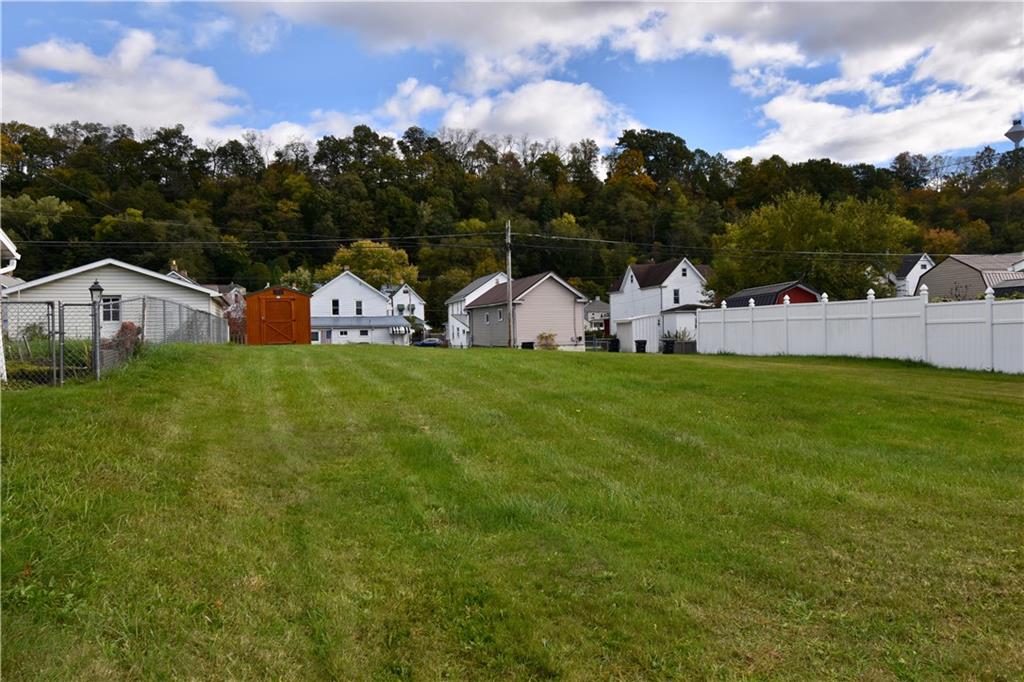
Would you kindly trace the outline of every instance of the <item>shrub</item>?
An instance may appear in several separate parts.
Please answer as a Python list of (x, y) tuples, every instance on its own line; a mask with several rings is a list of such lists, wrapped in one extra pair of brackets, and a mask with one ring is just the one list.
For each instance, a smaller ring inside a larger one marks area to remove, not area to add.
[(556, 333), (550, 332), (542, 332), (538, 334), (536, 341), (536, 348), (544, 350), (557, 350), (558, 346), (556, 342)]

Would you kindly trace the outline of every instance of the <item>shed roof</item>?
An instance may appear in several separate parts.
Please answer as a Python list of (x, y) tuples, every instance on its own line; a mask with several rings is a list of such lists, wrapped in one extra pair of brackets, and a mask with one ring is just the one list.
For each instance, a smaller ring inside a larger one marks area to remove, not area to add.
[(502, 274), (499, 272), (495, 272), (477, 278), (451, 296), (445, 302), (445, 306), (456, 301), (463, 299), (471, 293), (487, 283), (489, 280)]
[(684, 304), (664, 310), (663, 313), (686, 312), (690, 312), (698, 310), (711, 308), (712, 306), (706, 304), (694, 303)]
[(821, 293), (802, 283), (798, 280), (771, 284), (748, 288), (735, 293), (725, 300), (727, 307), (748, 306), (750, 298), (754, 299), (755, 305), (770, 305), (774, 304), (779, 294), (794, 287), (801, 287), (816, 295)]

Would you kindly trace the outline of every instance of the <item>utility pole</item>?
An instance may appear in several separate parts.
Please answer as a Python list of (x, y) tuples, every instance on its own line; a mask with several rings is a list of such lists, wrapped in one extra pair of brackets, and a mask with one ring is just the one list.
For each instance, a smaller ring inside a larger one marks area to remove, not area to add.
[(509, 348), (515, 348), (513, 313), (512, 278), (512, 254), (511, 223), (510, 219), (506, 221), (506, 265), (507, 285), (506, 283), (507, 297), (508, 343)]

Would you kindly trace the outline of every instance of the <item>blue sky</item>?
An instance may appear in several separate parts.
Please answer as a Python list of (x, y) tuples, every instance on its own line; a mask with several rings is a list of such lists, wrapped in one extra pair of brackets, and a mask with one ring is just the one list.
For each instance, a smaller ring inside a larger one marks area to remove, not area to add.
[(608, 147), (624, 127), (650, 127), (675, 132), (693, 146), (735, 157), (780, 154), (792, 160), (826, 156), (839, 160), (883, 163), (903, 149), (925, 154), (965, 152), (986, 144), (1009, 149), (1002, 134), (1021, 107), (1024, 4), (754, 4), (592, 5), (499, 4), (17, 3), (2, 4), (3, 117), (43, 125), (74, 119), (131, 124), (137, 131), (181, 122), (198, 141), (224, 139), (254, 128), (276, 143), (349, 132), (357, 122), (397, 135), (407, 126), (473, 128), (484, 134), (528, 135), (567, 144), (587, 136)]

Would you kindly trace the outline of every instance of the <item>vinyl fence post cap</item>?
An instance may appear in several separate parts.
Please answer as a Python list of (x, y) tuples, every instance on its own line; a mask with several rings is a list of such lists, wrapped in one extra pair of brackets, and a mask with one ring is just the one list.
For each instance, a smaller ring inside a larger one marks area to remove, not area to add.
[(787, 293), (784, 297), (783, 301), (784, 305), (789, 305), (791, 302), (790, 296)]
[(753, 298), (752, 297), (748, 299), (748, 306), (751, 307), (755, 307), (755, 302)]
[(724, 309), (727, 308), (727, 303), (724, 299), (721, 303), (720, 307)]
[(822, 293), (821, 298), (821, 302), (824, 303), (828, 303), (829, 301), (829, 297), (827, 293)]
[(867, 291), (867, 299), (870, 300), (874, 300), (875, 298), (875, 292), (872, 288)]
[(994, 298), (994, 289), (990, 286), (988, 286), (985, 291), (985, 299), (988, 300), (993, 300)]

